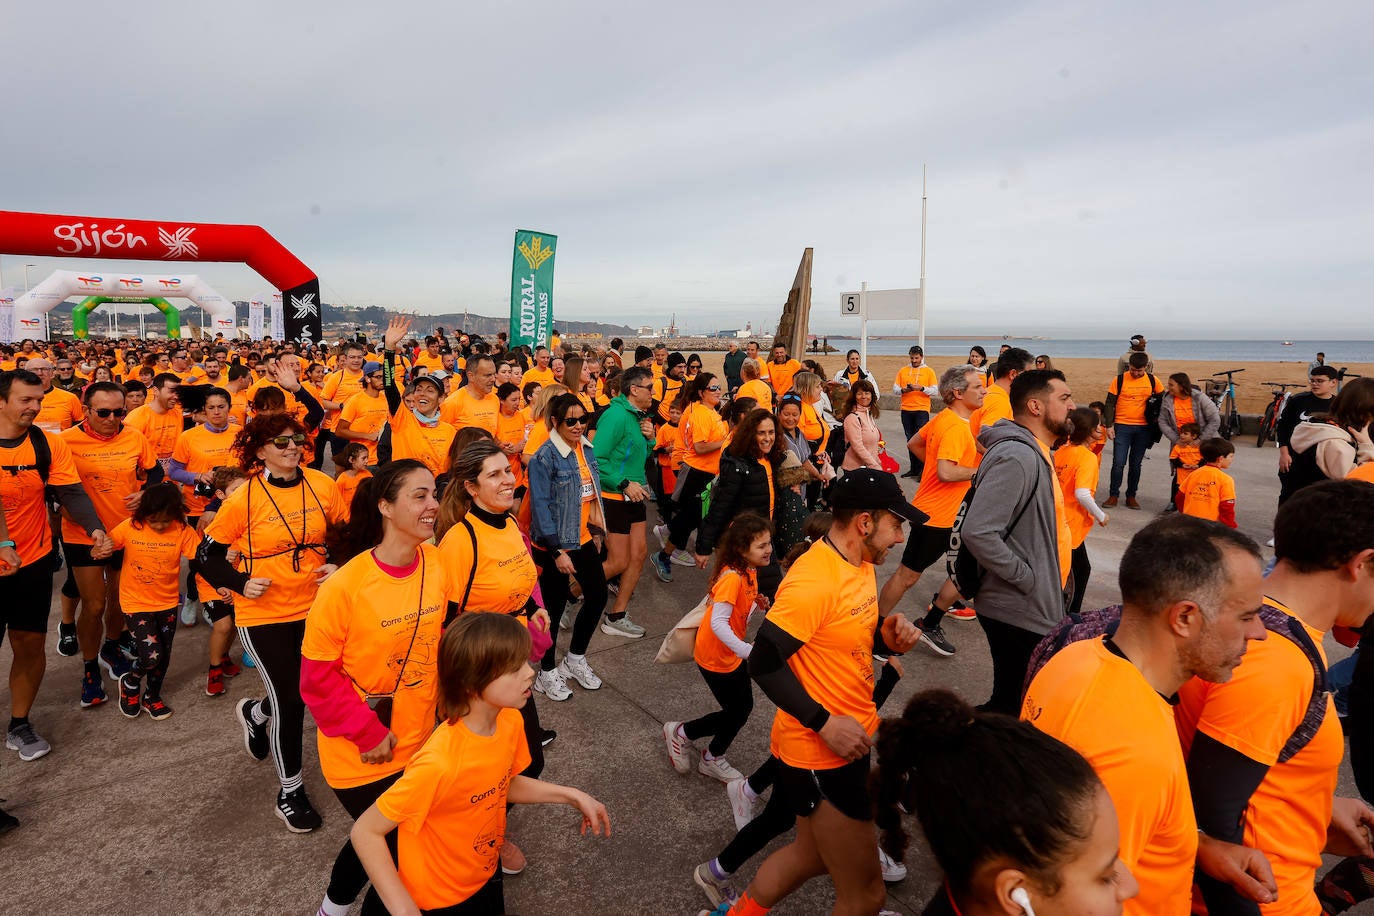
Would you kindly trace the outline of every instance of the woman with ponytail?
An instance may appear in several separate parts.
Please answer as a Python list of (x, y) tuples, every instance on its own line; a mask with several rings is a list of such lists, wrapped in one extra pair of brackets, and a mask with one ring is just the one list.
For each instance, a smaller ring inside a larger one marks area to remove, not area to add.
[[(903, 810), (914, 813), (944, 874), (944, 885), (924, 911), (924, 916), (1114, 916), (1137, 891), (1137, 883), (1118, 856), (1119, 834), (1115, 809), (1099, 778), (1082, 755), (1025, 721), (994, 713), (978, 712), (950, 691), (932, 689), (913, 696), (901, 717), (883, 721), (876, 742), (877, 766), (869, 781), (883, 850), (900, 860), (909, 841), (901, 819)], [(978, 773), (978, 789), (968, 792), (968, 774)]]

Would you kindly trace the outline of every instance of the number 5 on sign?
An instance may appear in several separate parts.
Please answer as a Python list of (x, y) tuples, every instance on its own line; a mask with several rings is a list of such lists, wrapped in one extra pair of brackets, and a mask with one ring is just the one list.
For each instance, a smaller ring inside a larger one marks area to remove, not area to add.
[(860, 301), (860, 294), (856, 292), (843, 293), (841, 297), (841, 314), (844, 316), (858, 316), (861, 314)]

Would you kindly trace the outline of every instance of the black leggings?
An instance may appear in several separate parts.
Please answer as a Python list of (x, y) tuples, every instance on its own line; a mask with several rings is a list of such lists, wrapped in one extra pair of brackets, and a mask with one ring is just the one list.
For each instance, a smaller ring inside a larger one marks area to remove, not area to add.
[[(326, 895), (329, 901), (341, 905), (351, 905), (367, 884), (369, 879), (357, 855), (351, 840), (347, 838), (334, 863)], [(341, 805), (355, 821), (392, 785), (404, 774), (403, 770), (360, 786), (345, 788), (332, 787)], [(397, 831), (392, 831), (385, 839), (395, 862), (397, 857)]]
[(981, 711), (996, 712), (1016, 716), (1020, 711), (1023, 686), (1031, 657), (1043, 635), (979, 614), (977, 618), (986, 635), (993, 664), (993, 693), (987, 702), (978, 707)]
[(301, 653), (306, 624), (304, 619), (298, 621), (238, 627), (240, 640), (251, 656), (263, 681), (267, 696), (256, 704), (260, 712), (267, 717), (272, 756), (283, 792), (290, 792), (303, 787), (302, 764), (303, 723), (305, 708), (300, 691)]
[(708, 748), (709, 753), (716, 757), (724, 755), (739, 732), (747, 722), (753, 707), (752, 683), (745, 662), (728, 673), (720, 673), (708, 670), (698, 665), (698, 669), (721, 709), (683, 724), (683, 732), (690, 741), (709, 735), (713, 736)]
[(134, 679), (146, 678), (145, 697), (150, 700), (159, 698), (163, 681), (168, 668), (173, 641), (177, 625), (177, 609), (163, 611), (125, 614), (126, 625), (135, 643), (137, 655), (131, 674)]
[[(503, 916), (506, 912), (504, 901), (502, 873), (498, 865), (493, 876), (473, 895), (466, 900), (452, 906), (422, 910), (423, 916)], [(389, 912), (374, 889), (370, 888), (361, 908), (361, 916), (386, 916)]]
[(702, 517), (700, 496), (716, 475), (684, 465), (682, 471), (686, 476), (680, 487), (680, 495), (675, 501), (675, 507), (672, 519), (669, 525), (669, 542), (677, 548), (685, 549), (691, 535), (700, 525)]
[[(585, 654), (607, 603), (608, 591), (602, 563), (594, 541), (589, 541), (575, 550), (566, 552), (574, 564), (574, 577), (582, 589), (582, 605), (574, 622), (569, 652), (576, 655)], [(537, 548), (534, 554), (539, 570), (539, 583), (555, 641), (546, 652), (541, 661), (542, 670), (552, 670), (555, 666), (556, 638), (570, 591), (569, 576), (557, 569), (553, 553)]]
[(1069, 613), (1076, 613), (1080, 611), (1091, 572), (1091, 565), (1085, 540), (1072, 550), (1071, 557), (1071, 571), (1073, 586), (1073, 591), (1069, 609)]
[[(743, 827), (719, 854), (717, 860), (722, 869), (729, 873), (737, 872), (747, 861), (765, 848), (773, 840), (795, 826), (796, 816), (785, 791), (776, 785), (764, 808), (756, 817)], [(776, 757), (770, 756), (748, 779), (750, 789), (758, 796), (775, 784), (781, 764)]]

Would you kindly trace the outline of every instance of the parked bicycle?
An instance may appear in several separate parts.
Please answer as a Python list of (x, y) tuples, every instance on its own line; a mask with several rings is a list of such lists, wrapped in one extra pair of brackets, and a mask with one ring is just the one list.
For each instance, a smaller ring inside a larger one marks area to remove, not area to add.
[(1270, 404), (1264, 410), (1257, 435), (1257, 447), (1262, 447), (1267, 440), (1274, 440), (1277, 446), (1277, 425), (1292, 393), (1287, 391), (1288, 388), (1306, 388), (1303, 383), (1283, 383), (1267, 381), (1260, 384), (1271, 386), (1273, 398)]
[(1220, 371), (1212, 374), (1213, 380), (1225, 375), (1226, 382), (1210, 381), (1207, 385), (1207, 393), (1218, 407), (1220, 418), (1219, 435), (1228, 440), (1241, 431), (1241, 419), (1236, 404), (1234, 374), (1245, 372), (1245, 368)]

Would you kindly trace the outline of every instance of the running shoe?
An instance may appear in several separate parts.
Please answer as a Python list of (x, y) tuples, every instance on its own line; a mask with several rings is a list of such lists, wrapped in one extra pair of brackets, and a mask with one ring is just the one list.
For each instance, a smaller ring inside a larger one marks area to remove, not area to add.
[(705, 894), (712, 906), (719, 906), (723, 903), (733, 905), (737, 898), (737, 894), (728, 878), (717, 878), (711, 868), (711, 862), (699, 864), (695, 869), (693, 877), (696, 884)]
[(236, 706), (236, 716), (243, 731), (245, 749), (255, 760), (260, 761), (266, 759), (270, 750), (270, 743), (266, 723), (259, 725), (252, 719), (252, 710), (256, 701), (249, 699), (243, 699)]
[(158, 720), (165, 719), (169, 717), (173, 714), (173, 710), (162, 701), (160, 697), (148, 697), (145, 695), (141, 702), (143, 708), (153, 720)]
[(528, 864), (527, 859), (519, 847), (507, 838), (503, 843), (499, 853), (499, 861), (502, 874), (509, 876), (517, 875), (523, 872)]
[(97, 668), (96, 670), (86, 670), (83, 674), (83, 680), (80, 703), (81, 708), (91, 708), (105, 703), (108, 698), (103, 686), (102, 679)]
[(646, 632), (645, 628), (632, 622), (628, 615), (617, 620), (603, 619), (600, 625), (601, 631), (608, 635), (636, 639), (642, 638)]
[(9, 814), (0, 808), (0, 835), (4, 835), (20, 826), (18, 819)]
[(944, 615), (953, 620), (967, 622), (976, 620), (976, 611), (971, 607), (957, 603)]
[(541, 747), (545, 747), (552, 743), (557, 737), (557, 731), (550, 729), (541, 729), (540, 738), (539, 737)]
[(726, 787), (737, 831), (742, 829), (756, 817), (755, 803), (746, 790), (747, 779), (741, 778), (727, 782)]
[(654, 570), (660, 580), (665, 583), (670, 583), (674, 580), (671, 565), (668, 559), (664, 557), (661, 552), (653, 552), (650, 557)]
[(925, 644), (936, 653), (945, 657), (953, 656), (957, 648), (947, 639), (941, 626), (937, 624), (928, 628), (918, 624), (918, 628), (920, 632), (919, 641)]
[(180, 621), (183, 626), (188, 627), (192, 627), (197, 625), (200, 608), (200, 602), (193, 596), (187, 595), (183, 601), (180, 612)]
[(132, 663), (123, 653), (118, 643), (106, 639), (103, 644), (98, 654), (99, 662), (111, 679), (118, 680), (132, 670)]
[(308, 833), (322, 826), (322, 819), (311, 803), (303, 787), (290, 792), (279, 792), (276, 803), (276, 812), (286, 825), (288, 830), (295, 833)]
[(207, 606), (202, 602), (197, 601), (200, 605), (200, 612), (201, 620), (208, 626), (213, 626), (214, 621), (211, 617)]
[(668, 543), (669, 531), (667, 524), (658, 524), (654, 526), (653, 531), (660, 543), (660, 549), (665, 549)]
[(699, 911), (698, 916), (728, 916), (729, 911), (734, 905), (733, 901), (724, 900), (713, 909)]
[(692, 768), (692, 761), (695, 751), (690, 741), (680, 732), (681, 722), (672, 721), (663, 723), (663, 733), (668, 755), (672, 766), (679, 774), (686, 775), (690, 773)]
[(540, 670), (532, 688), (552, 700), (561, 702), (570, 698), (572, 694), (563, 677), (557, 669), (547, 671)]
[(697, 765), (697, 771), (701, 774), (718, 780), (728, 785), (732, 781), (744, 778), (742, 774), (736, 769), (723, 757), (709, 758), (703, 753)]
[(904, 864), (893, 859), (880, 849), (878, 854), (883, 881), (887, 883), (894, 883), (902, 881), (907, 877), (908, 869)]
[(8, 731), (6, 741), (6, 747), (19, 753), (20, 759), (26, 762), (36, 760), (48, 754), (52, 748), (48, 742), (35, 732), (31, 724), (26, 722)]
[(125, 717), (133, 719), (138, 717), (142, 709), (140, 694), (141, 685), (128, 677), (124, 677), (119, 680), (119, 698), (118, 703), (120, 711)]
[(230, 656), (226, 654), (223, 659), (220, 666), (224, 677), (231, 678), (238, 676), (242, 670), (240, 666), (234, 662)]
[(695, 557), (685, 549), (678, 548), (671, 556), (671, 562), (684, 566), (693, 567), (696, 565)]
[(205, 694), (211, 697), (221, 696), (225, 694), (226, 690), (224, 682), (224, 674), (222, 666), (211, 666), (208, 670)]
[(70, 624), (59, 622), (58, 627), (58, 634), (57, 651), (60, 656), (67, 657), (73, 657), (79, 650), (79, 646), (75, 624)]
[(557, 669), (564, 679), (572, 678), (586, 690), (598, 690), (602, 685), (602, 681), (595, 673), (585, 658), (575, 659), (571, 656), (566, 656)]

